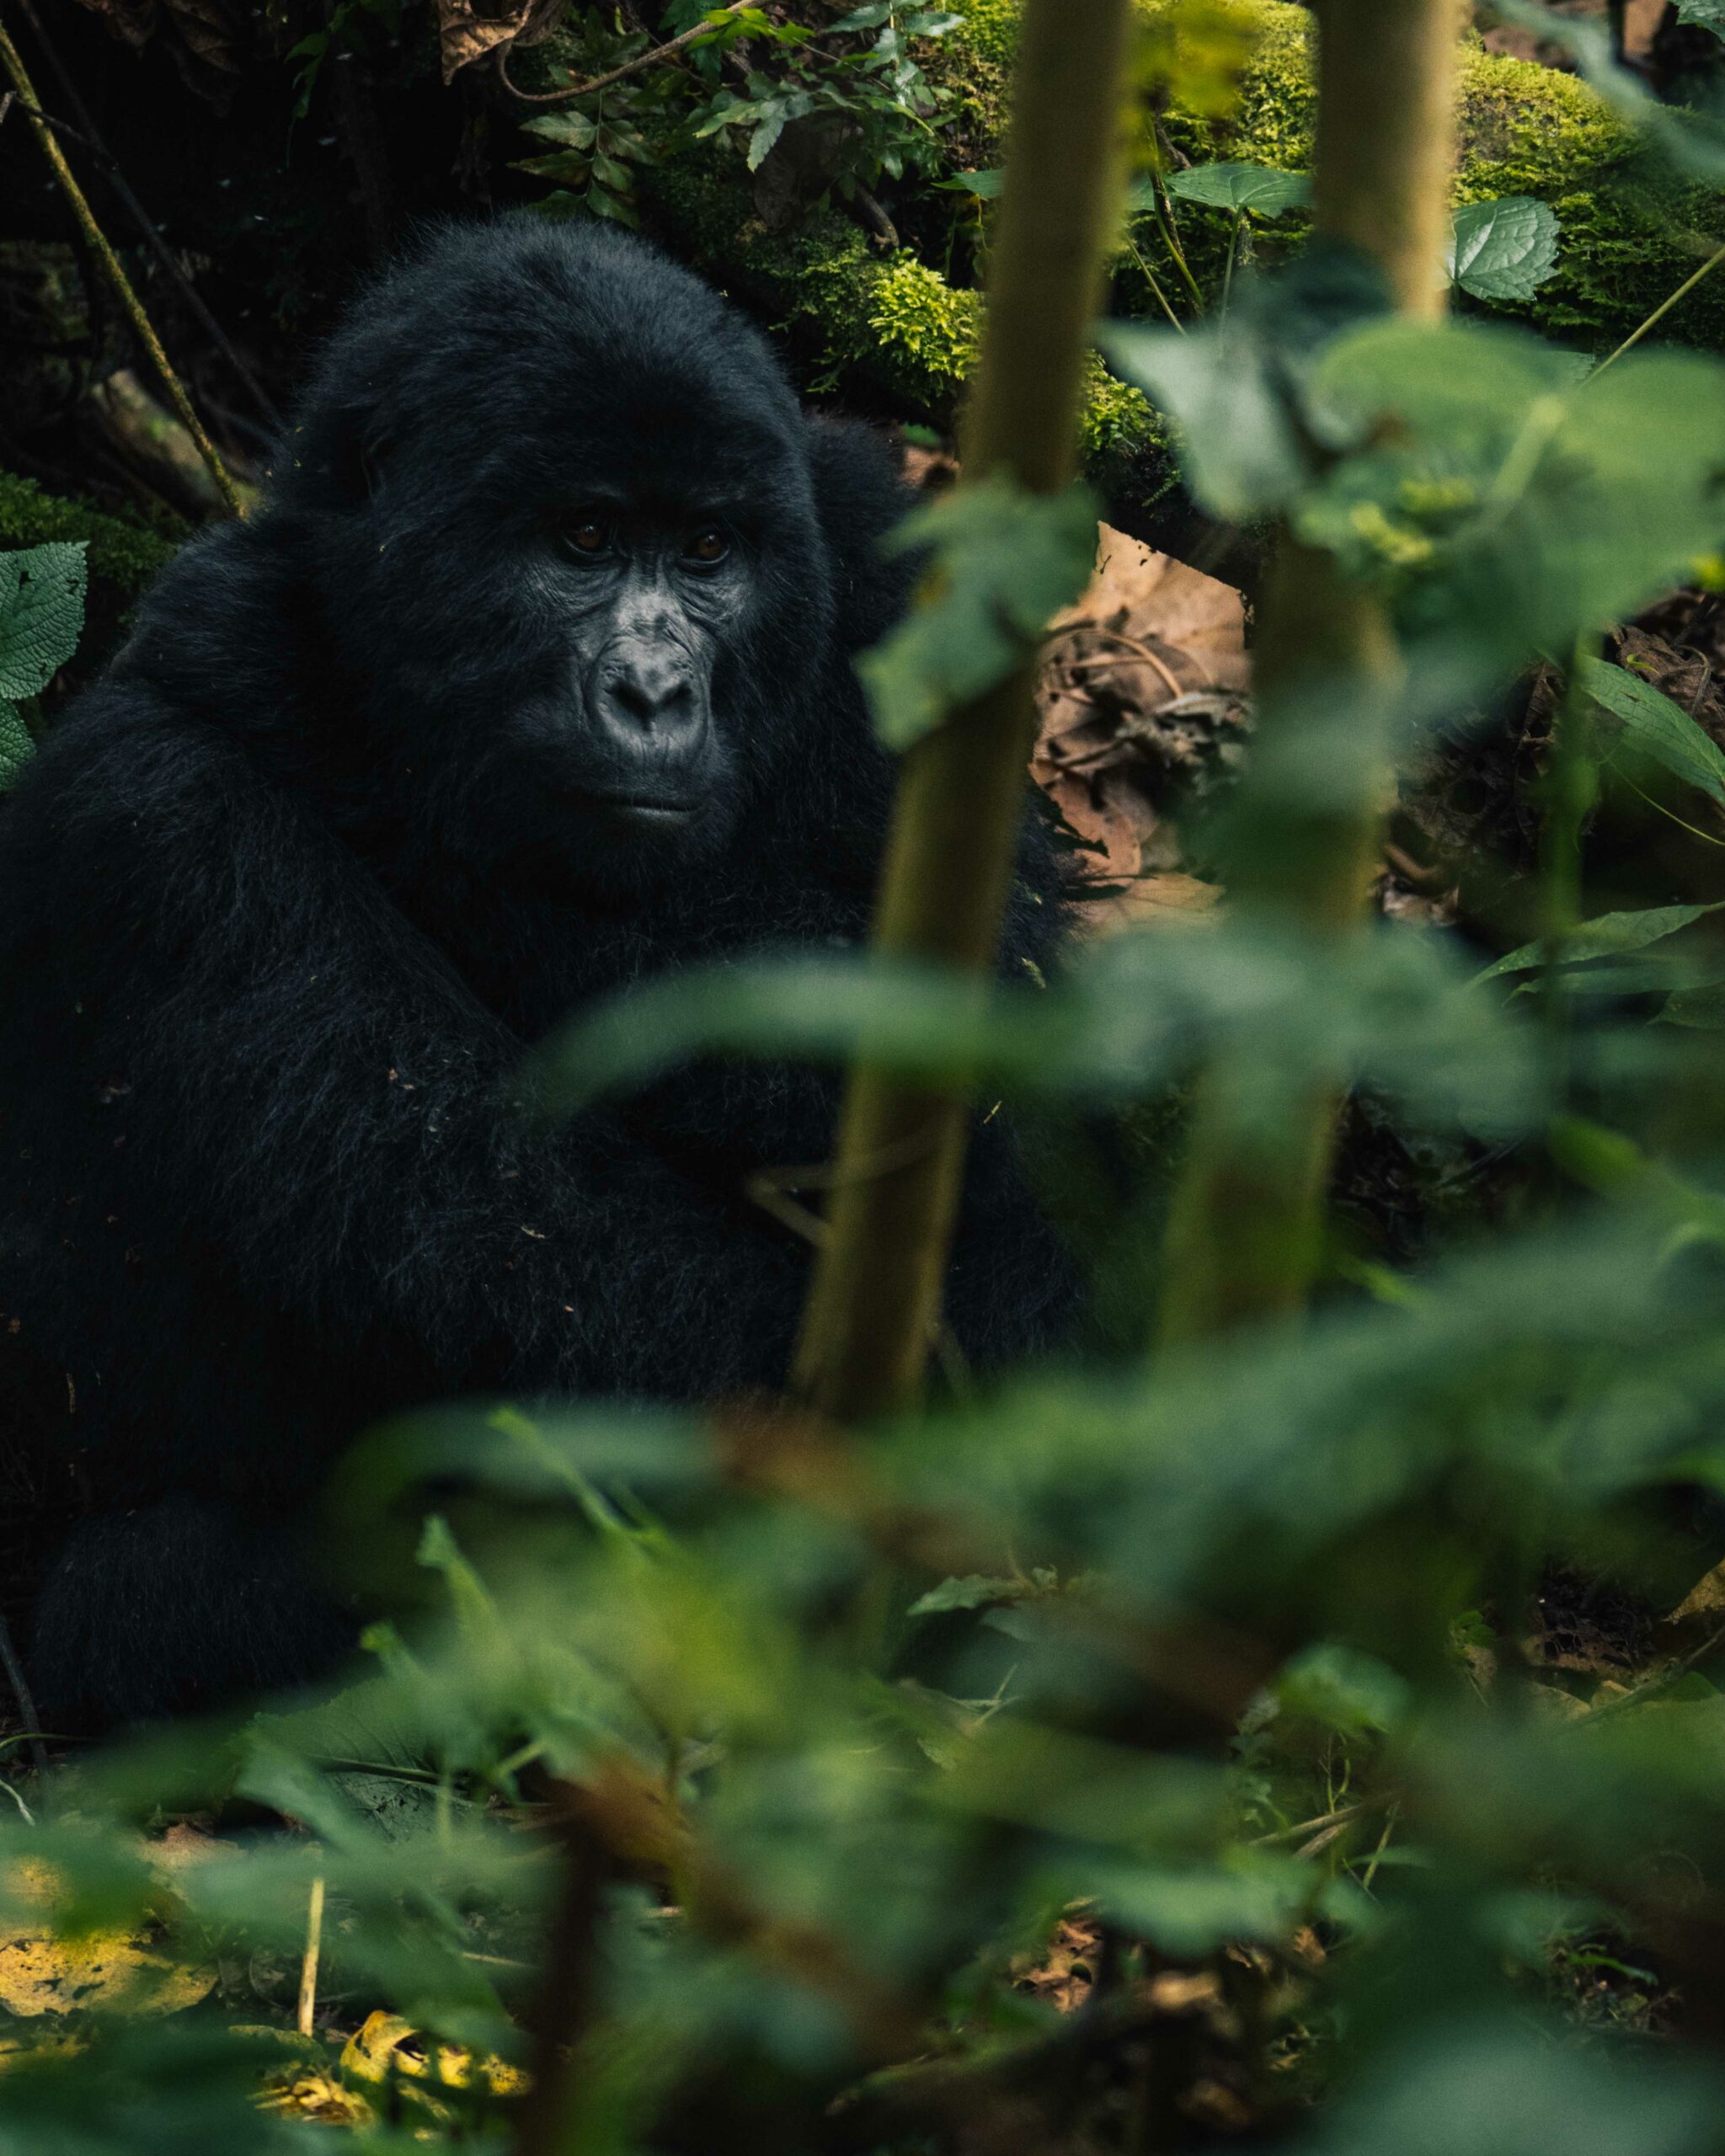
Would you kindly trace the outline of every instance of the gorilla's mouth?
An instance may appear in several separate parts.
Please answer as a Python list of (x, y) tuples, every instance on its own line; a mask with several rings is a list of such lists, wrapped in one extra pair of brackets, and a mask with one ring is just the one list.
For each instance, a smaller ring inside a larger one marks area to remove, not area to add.
[(585, 807), (616, 823), (642, 828), (668, 828), (688, 822), (702, 813), (699, 801), (636, 792), (597, 791), (587, 788), (569, 788), (570, 797)]

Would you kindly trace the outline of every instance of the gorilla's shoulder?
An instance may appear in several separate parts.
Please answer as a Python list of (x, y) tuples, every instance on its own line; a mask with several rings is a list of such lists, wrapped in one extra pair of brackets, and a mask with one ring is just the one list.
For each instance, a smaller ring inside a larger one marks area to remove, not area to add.
[(887, 552), (884, 542), (916, 504), (916, 494), (903, 478), (891, 446), (879, 430), (859, 421), (815, 415), (808, 423), (807, 440), (813, 488), (832, 563), (841, 642), (848, 651), (859, 651), (881, 640), (905, 609), (916, 569), (914, 558)]

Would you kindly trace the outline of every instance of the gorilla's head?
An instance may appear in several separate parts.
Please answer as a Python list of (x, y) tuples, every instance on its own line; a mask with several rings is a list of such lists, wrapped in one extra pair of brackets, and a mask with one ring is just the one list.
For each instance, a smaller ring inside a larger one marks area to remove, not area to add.
[(312, 563), (333, 665), (352, 687), (367, 760), (381, 759), (440, 852), (540, 888), (623, 894), (649, 889), (724, 844), (783, 766), (832, 654), (833, 577), (810, 472), (810, 430), (766, 344), (716, 294), (638, 242), (605, 228), (517, 217), (437, 232), (363, 299), (329, 347), (307, 393), (277, 480), (277, 504)]

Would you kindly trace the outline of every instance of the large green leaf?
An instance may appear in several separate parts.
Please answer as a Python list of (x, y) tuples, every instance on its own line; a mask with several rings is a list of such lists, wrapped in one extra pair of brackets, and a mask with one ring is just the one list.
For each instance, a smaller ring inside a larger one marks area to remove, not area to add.
[(1725, 0), (1675, 0), (1679, 21), (1685, 24), (1701, 28), (1725, 40)]
[(1535, 197), (1510, 196), (1465, 205), (1456, 211), (1448, 266), (1452, 280), (1473, 296), (1506, 302), (1525, 302), (1556, 273), (1560, 225), (1550, 205)]
[(1097, 507), (1089, 491), (1079, 486), (1054, 498), (1033, 495), (996, 476), (979, 484), (964, 485), (911, 516), (888, 542), (894, 552), (932, 550), (921, 602), (887, 639), (857, 662), (881, 739), (901, 751), (937, 725), (954, 709), (996, 685), (1028, 657), (1052, 616), (1081, 595), (1092, 570), (1097, 542)]
[(1387, 298), (1379, 274), (1359, 257), (1316, 247), (1286, 273), (1241, 283), (1228, 312), (1184, 334), (1137, 323), (1109, 323), (1099, 340), (1108, 360), (1175, 422), (1180, 434), (1185, 477), (1194, 495), (1217, 516), (1235, 522), (1249, 522), (1283, 509), (1303, 488), (1313, 467), (1304, 406), (1306, 380), (1325, 345), (1383, 308)]
[[(1718, 909), (1723, 901), (1708, 905), (1683, 905), (1605, 915), (1583, 924), (1562, 942), (1564, 962), (1573, 964), (1642, 950), (1673, 935)], [(1477, 976), (1478, 981), (1536, 969), (1545, 963), (1546, 946), (1537, 941), (1525, 945), (1503, 956)]]
[(1335, 549), (1352, 574), (1394, 584), (1405, 629), (1467, 650), (1480, 665), (1515, 664), (1531, 649), (1563, 649), (1588, 625), (1624, 617), (1720, 548), (1725, 521), (1715, 476), (1725, 468), (1725, 366), (1700, 355), (1660, 351), (1580, 378), (1573, 359), (1524, 333), (1479, 323), (1374, 323), (1338, 340), (1321, 358), (1311, 384), (1313, 424), (1328, 440), (1360, 446), (1339, 459), (1295, 507), (1296, 526), (1308, 541)]
[(1275, 218), (1310, 201), (1311, 175), (1247, 163), (1217, 162), (1167, 174), (1166, 184), (1169, 195), (1236, 213), (1249, 211)]
[(83, 627), (87, 574), (85, 556), (88, 541), (47, 543), (0, 555), (0, 700), (15, 702), (40, 693), (74, 652)]
[(1691, 716), (1656, 688), (1623, 669), (1591, 658), (1583, 660), (1579, 677), (1592, 699), (1621, 722), (1620, 741), (1648, 757), (1685, 782), (1725, 805), (1725, 754)]

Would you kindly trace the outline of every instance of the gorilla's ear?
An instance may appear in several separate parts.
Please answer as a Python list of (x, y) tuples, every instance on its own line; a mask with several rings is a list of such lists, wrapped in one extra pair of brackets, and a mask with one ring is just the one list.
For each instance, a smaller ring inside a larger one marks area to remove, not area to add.
[(809, 415), (806, 422), (807, 446), (814, 496), (830, 563), (836, 613), (836, 633), (843, 648), (857, 652), (881, 640), (907, 606), (917, 569), (914, 558), (884, 553), (880, 542), (916, 506), (917, 496), (902, 478), (892, 446), (880, 431), (861, 423)]

